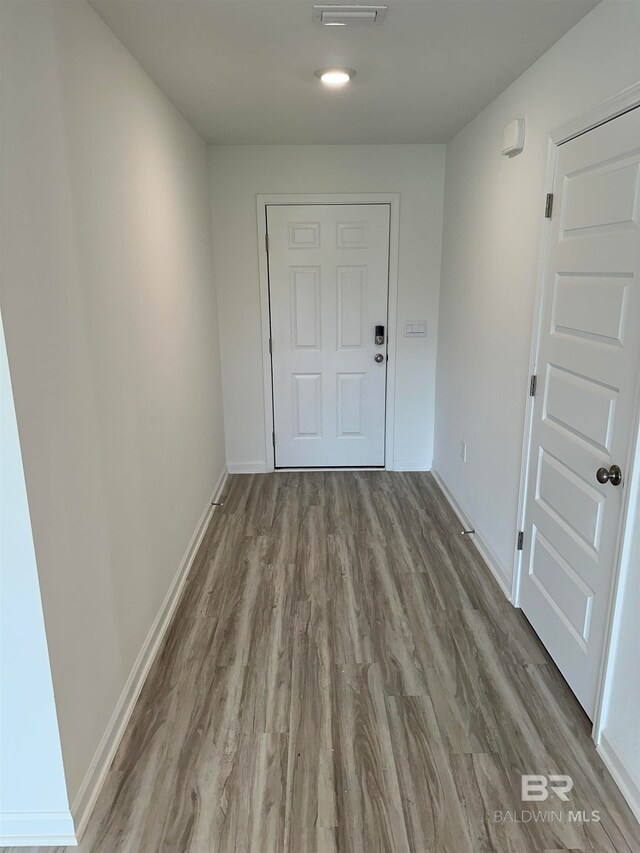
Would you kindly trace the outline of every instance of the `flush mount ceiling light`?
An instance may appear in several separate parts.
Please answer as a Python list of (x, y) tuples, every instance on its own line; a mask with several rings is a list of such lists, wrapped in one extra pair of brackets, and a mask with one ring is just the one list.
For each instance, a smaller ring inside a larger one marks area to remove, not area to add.
[(342, 5), (331, 4), (327, 5), (313, 5), (313, 21), (326, 26), (343, 26), (356, 23), (377, 24), (382, 23), (388, 7), (384, 5)]
[(347, 84), (356, 74), (355, 70), (346, 68), (323, 68), (314, 72), (315, 74), (325, 86), (332, 88), (339, 88)]

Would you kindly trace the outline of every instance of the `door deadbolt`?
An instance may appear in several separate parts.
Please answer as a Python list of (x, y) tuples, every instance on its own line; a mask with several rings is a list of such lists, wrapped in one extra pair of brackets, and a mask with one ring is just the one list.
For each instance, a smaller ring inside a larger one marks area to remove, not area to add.
[(596, 478), (599, 483), (604, 484), (609, 482), (614, 486), (620, 486), (622, 482), (622, 471), (618, 465), (612, 465), (608, 470), (604, 467), (599, 468), (596, 473)]
[(384, 345), (384, 325), (375, 325), (375, 345), (379, 346)]
[(377, 363), (381, 363), (384, 359), (384, 355), (381, 353), (377, 353), (374, 357), (374, 361)]

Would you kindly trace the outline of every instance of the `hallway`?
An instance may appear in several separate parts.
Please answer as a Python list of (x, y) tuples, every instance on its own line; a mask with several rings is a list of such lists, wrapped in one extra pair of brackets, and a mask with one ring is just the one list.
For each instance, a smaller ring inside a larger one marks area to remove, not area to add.
[[(637, 824), (594, 749), (588, 721), (523, 616), (508, 603), (469, 542), (430, 473), (328, 472), (235, 476), (203, 542), (164, 645), (145, 686), (79, 849), (82, 853), (155, 853), (159, 851), (202, 853), (296, 853), (340, 851), (344, 853), (503, 851), (514, 853), (563, 850), (634, 851), (640, 848)], [(521, 803), (520, 773), (569, 774), (575, 783), (569, 802)], [(523, 808), (552, 810), (558, 817), (547, 823), (495, 822), (494, 811), (520, 812)], [(568, 823), (568, 810), (600, 811), (601, 822)]]

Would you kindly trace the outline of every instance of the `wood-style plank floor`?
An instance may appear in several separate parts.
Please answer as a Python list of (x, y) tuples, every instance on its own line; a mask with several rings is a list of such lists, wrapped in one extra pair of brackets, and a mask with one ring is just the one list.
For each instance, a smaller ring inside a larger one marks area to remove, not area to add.
[[(374, 472), (311, 472), (231, 477), (223, 509), (216, 512), (191, 573), (162, 650), (145, 685), (81, 845), (80, 853), (334, 853), (471, 853), (575, 850), (639, 852), (640, 829), (601, 761), (590, 738), (590, 724), (522, 614), (510, 606), (461, 528), (430, 474)], [(524, 803), (519, 799), (522, 773), (569, 774), (575, 783), (569, 802)], [(568, 811), (593, 812), (599, 810), (600, 822), (570, 822)], [(547, 822), (527, 821), (521, 810), (553, 812)], [(496, 821), (496, 811), (515, 813), (524, 821)]]

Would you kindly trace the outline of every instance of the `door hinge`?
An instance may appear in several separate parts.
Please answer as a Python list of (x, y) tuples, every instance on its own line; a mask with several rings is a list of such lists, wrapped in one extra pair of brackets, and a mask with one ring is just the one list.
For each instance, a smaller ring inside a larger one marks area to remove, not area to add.
[(553, 193), (549, 193), (546, 195), (545, 210), (545, 218), (551, 219), (552, 215), (553, 207), (553, 199), (554, 201)]
[(269, 348), (269, 353), (272, 354), (272, 340), (270, 337), (268, 346)]
[(275, 450), (276, 443), (275, 442), (275, 431), (273, 431), (272, 434), (272, 443)]
[(524, 538), (524, 531), (520, 531), (518, 532), (517, 543), (517, 548), (518, 552), (523, 550)]
[(265, 249), (268, 254), (269, 251), (269, 238), (268, 234), (265, 234)]
[(537, 375), (532, 375), (530, 379), (529, 394), (530, 397), (535, 397), (537, 386)]

